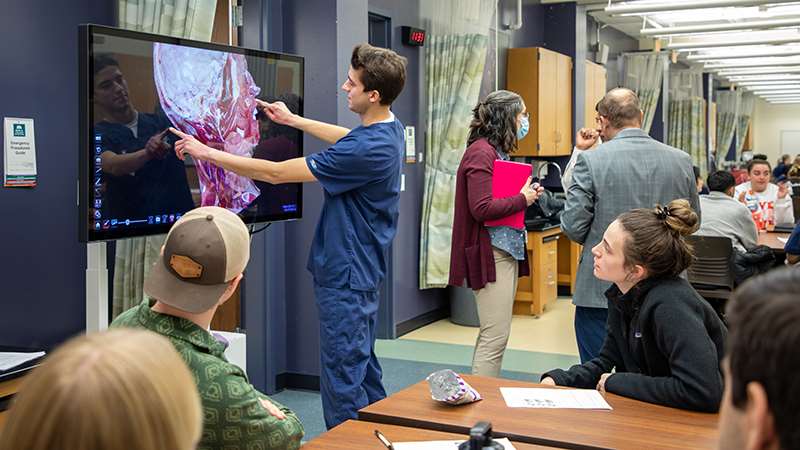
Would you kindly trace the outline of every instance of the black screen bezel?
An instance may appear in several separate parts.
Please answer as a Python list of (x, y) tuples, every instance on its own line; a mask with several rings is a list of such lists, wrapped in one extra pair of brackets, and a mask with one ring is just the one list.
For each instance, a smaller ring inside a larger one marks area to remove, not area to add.
[[(133, 31), (91, 24), (79, 25), (79, 87), (78, 91), (79, 117), (79, 137), (78, 220), (79, 242), (97, 242), (145, 236), (164, 234), (168, 232), (172, 224), (149, 225), (145, 228), (119, 228), (103, 230), (96, 230), (89, 226), (94, 222), (88, 218), (93, 204), (89, 185), (92, 181), (91, 175), (94, 158), (94, 142), (90, 140), (93, 135), (93, 102), (91, 97), (93, 90), (93, 37), (98, 34), (162, 43), (234, 53), (247, 56), (292, 61), (300, 64), (301, 96), (298, 114), (303, 116), (304, 90), (304, 58), (296, 55), (252, 49)], [(263, 215), (259, 217), (240, 216), (246, 224), (275, 222), (301, 219), (303, 208), (303, 188), (300, 182), (296, 211), (281, 214)], [(303, 138), (299, 143), (299, 156), (304, 156)]]

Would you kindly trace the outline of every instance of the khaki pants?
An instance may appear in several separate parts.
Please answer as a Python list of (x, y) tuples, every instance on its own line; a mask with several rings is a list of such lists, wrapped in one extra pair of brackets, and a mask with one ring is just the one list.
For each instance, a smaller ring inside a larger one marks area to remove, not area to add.
[(493, 248), (496, 271), (496, 281), (488, 284), (483, 288), (475, 291), (480, 328), (472, 363), (472, 373), (478, 375), (497, 377), (500, 373), (504, 353), (509, 336), (513, 309), (513, 304), (518, 282), (518, 261), (504, 251)]

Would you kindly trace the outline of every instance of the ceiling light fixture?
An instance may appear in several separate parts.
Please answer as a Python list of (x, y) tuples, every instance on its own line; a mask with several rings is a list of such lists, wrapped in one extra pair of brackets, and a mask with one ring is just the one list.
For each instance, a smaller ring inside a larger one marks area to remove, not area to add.
[[(779, 51), (765, 49), (761, 52), (750, 52), (721, 54), (707, 53), (695, 53), (685, 56), (688, 61), (704, 62), (723, 61), (733, 59), (744, 59), (770, 57), (777, 57), (800, 56), (800, 48), (795, 49)], [(780, 46), (773, 46), (776, 48), (780, 48)]]
[(796, 43), (800, 42), (800, 33), (797, 37), (769, 38), (758, 38), (747, 40), (722, 40), (718, 41), (710, 40), (697, 40), (690, 42), (676, 42), (667, 45), (667, 48), (675, 50), (690, 50), (713, 49), (725, 47), (747, 46), (756, 45), (770, 45)]
[[(615, 15), (626, 14), (648, 14), (658, 12), (676, 11), (692, 9), (702, 9), (724, 7), (735, 7), (758, 6), (765, 4), (765, 0), (705, 0), (701, 1), (682, 2), (674, 1), (660, 3), (643, 1), (619, 3), (608, 6), (604, 9), (604, 12)], [(769, 0), (768, 3), (773, 4), (792, 3), (792, 0)]]
[(733, 22), (699, 25), (678, 26), (658, 28), (649, 28), (640, 30), (641, 36), (654, 37), (662, 37), (683, 35), (701, 34), (728, 31), (751, 30), (761, 30), (800, 26), (800, 19), (792, 18), (790, 19), (780, 19), (751, 21)]
[(705, 64), (703, 69), (710, 70), (719, 70), (743, 68), (766, 67), (775, 67), (798, 66), (800, 65), (800, 60), (796, 59), (791, 60), (775, 61), (766, 60), (768, 61), (758, 61), (743, 63), (717, 64)]
[(744, 75), (767, 75), (771, 74), (775, 75), (784, 74), (796, 74), (800, 73), (800, 67), (766, 67), (768, 68), (748, 69), (721, 70), (716, 73), (721, 76), (725, 77), (729, 76)]

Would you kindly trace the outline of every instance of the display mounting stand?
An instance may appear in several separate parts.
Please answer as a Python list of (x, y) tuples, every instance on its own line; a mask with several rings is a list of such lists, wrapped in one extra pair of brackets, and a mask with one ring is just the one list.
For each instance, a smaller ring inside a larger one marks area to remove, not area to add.
[(105, 330), (108, 326), (108, 275), (106, 253), (107, 246), (106, 242), (91, 242), (87, 244), (87, 266), (85, 279), (86, 281), (86, 333)]

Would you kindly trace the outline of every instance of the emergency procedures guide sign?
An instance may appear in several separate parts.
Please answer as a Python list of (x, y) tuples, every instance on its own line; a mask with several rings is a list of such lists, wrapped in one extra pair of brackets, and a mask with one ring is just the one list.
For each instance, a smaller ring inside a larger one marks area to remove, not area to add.
[(4, 187), (36, 187), (37, 179), (34, 130), (34, 120), (29, 118), (21, 118), (5, 117), (4, 122)]

